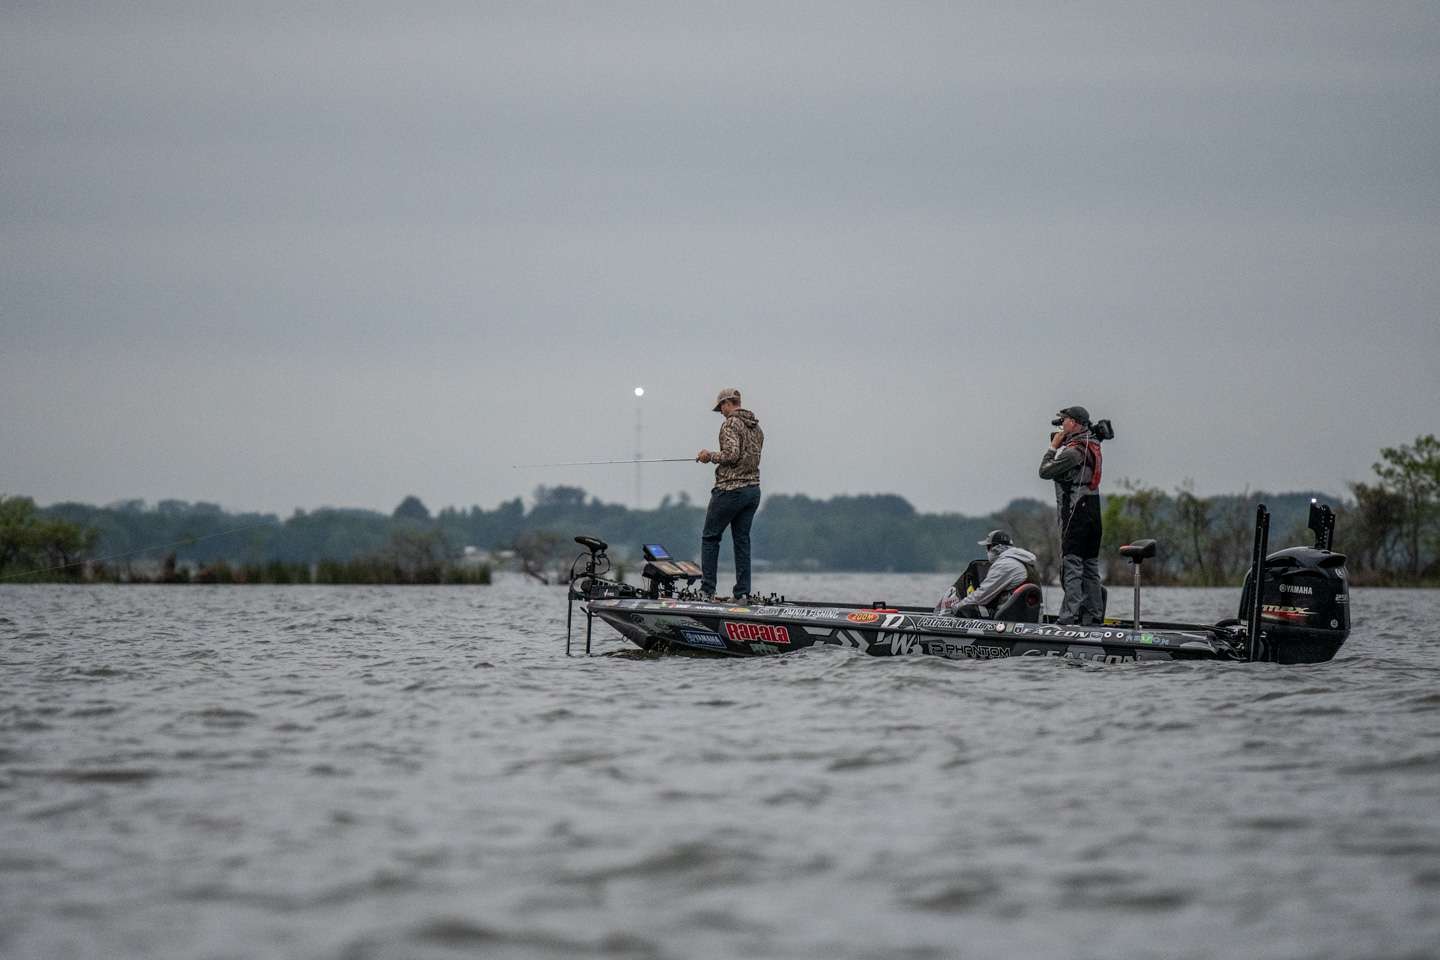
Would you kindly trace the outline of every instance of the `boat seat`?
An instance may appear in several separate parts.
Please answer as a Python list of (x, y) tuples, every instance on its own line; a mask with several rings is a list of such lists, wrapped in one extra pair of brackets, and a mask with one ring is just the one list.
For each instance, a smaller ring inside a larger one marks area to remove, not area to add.
[(987, 574), (990, 564), (989, 559), (977, 559), (970, 562), (962, 573), (955, 585), (958, 595), (963, 598), (971, 591), (979, 587)]
[(993, 619), (1021, 623), (1040, 623), (1043, 608), (1042, 603), (1043, 599), (1041, 589), (1038, 584), (1026, 582), (1015, 588), (1007, 600), (996, 609)]
[(1156, 557), (1156, 541), (1152, 539), (1142, 539), (1130, 544), (1124, 545), (1119, 548), (1119, 553), (1136, 564), (1146, 559)]

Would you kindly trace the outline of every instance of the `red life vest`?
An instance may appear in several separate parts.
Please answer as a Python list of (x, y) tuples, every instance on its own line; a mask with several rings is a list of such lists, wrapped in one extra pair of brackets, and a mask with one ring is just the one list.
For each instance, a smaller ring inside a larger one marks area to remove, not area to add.
[(1074, 485), (1087, 487), (1091, 492), (1098, 491), (1101, 482), (1102, 460), (1101, 444), (1093, 438), (1083, 439), (1078, 438), (1065, 443), (1066, 447), (1081, 447), (1082, 461)]

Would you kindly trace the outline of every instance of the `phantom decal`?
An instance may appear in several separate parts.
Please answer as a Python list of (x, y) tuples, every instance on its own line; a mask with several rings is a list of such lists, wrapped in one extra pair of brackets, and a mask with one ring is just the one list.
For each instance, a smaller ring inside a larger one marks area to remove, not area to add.
[(1002, 646), (961, 643), (953, 641), (929, 640), (923, 642), (923, 652), (952, 659), (977, 659), (982, 660), (1003, 658), (1011, 656), (1009, 648)]

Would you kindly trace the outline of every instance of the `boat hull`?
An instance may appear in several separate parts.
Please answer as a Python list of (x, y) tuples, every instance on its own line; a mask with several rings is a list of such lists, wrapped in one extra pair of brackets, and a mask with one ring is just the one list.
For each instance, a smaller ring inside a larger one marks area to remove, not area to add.
[(755, 606), (659, 599), (606, 599), (589, 601), (589, 612), (646, 651), (706, 656), (748, 657), (773, 655), (820, 645), (847, 647), (875, 656), (922, 655), (984, 660), (1018, 657), (1051, 657), (1100, 662), (1124, 662), (1183, 659), (1243, 659), (1225, 630), (1214, 626), (1169, 624), (1135, 630), (1113, 623), (1098, 627), (1071, 627), (1048, 623), (1017, 623), (938, 616), (918, 609), (867, 609), (828, 604)]

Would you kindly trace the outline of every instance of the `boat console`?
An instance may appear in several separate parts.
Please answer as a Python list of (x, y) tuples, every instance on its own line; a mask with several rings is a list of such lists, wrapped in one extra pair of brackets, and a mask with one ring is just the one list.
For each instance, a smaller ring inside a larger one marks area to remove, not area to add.
[(643, 544), (642, 552), (646, 563), (642, 570), (642, 577), (649, 582), (647, 594), (651, 599), (674, 596), (678, 582), (683, 580), (686, 588), (702, 577), (702, 570), (693, 561), (676, 561), (663, 545), (657, 543)]

